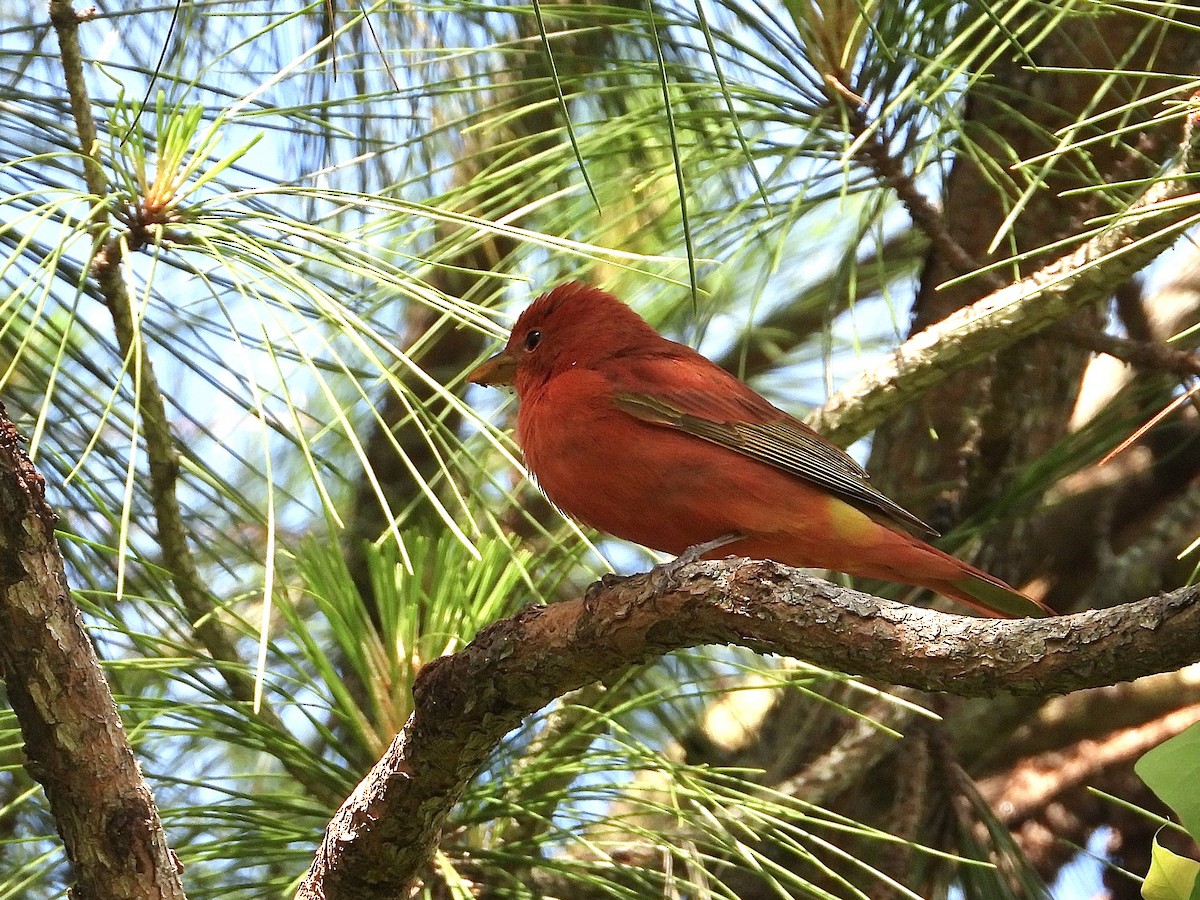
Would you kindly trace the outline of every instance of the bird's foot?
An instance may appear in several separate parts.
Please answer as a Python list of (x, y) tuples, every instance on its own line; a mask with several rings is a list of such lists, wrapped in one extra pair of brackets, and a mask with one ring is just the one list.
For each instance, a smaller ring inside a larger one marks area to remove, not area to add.
[(712, 551), (742, 539), (745, 536), (735, 531), (718, 537), (709, 541), (693, 545), (687, 548), (674, 559), (655, 567), (654, 571), (659, 578), (658, 592), (662, 592), (673, 589), (678, 586), (677, 575), (682, 568), (699, 560), (708, 553)]
[[(660, 594), (678, 586), (677, 575), (682, 568), (701, 559), (706, 553), (744, 538), (742, 534), (733, 532), (709, 541), (690, 546), (674, 559), (656, 566), (651, 571), (656, 579), (655, 592)], [(609, 572), (603, 575), (596, 581), (589, 585), (584, 594), (584, 603), (591, 603), (603, 592), (636, 576), (618, 574)]]

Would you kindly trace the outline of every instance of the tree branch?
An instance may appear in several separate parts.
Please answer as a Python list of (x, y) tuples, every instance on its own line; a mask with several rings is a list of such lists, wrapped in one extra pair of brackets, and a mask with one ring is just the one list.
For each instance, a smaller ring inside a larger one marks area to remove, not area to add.
[[(1190, 666), (1176, 671), (1160, 673), (1133, 681), (1077, 692), (1045, 702), (1036, 712), (999, 740), (993, 740), (985, 755), (973, 760), (973, 774), (979, 776), (1011, 771), (1012, 767), (1036, 755), (1060, 752), (1081, 742), (1102, 740), (1122, 729), (1135, 729), (1159, 720), (1185, 707), (1200, 707), (1200, 667)], [(986, 711), (980, 710), (980, 717), (986, 716)]]
[[(196, 636), (218, 663), (239, 660), (232, 640), (215, 615), (216, 607), (204, 589), (190, 548), (176, 493), (178, 462), (165, 405), (145, 343), (136, 320), (132, 302), (120, 269), (121, 243), (113, 238), (96, 254), (91, 269), (111, 315), (119, 349), (133, 373), (139, 411), (144, 429), (150, 474), (149, 487), (162, 553)], [(94, 195), (93, 232), (99, 242), (109, 229), (103, 203), (109, 195), (100, 159), (96, 127), (92, 117), (78, 41), (78, 19), (69, 0), (51, 0), (51, 19), (57, 31), (68, 91), (85, 162), (84, 175), (90, 192)], [(253, 683), (235, 666), (220, 667), (232, 694), (240, 701), (254, 700)]]
[(1098, 738), (1081, 740), (1073, 747), (1054, 750), (1023, 760), (1011, 769), (978, 781), (980, 792), (1006, 826), (1013, 827), (1042, 811), (1048, 803), (1069, 790), (1084, 786), (1106, 768), (1130, 764), (1148, 751), (1200, 721), (1200, 705), (1192, 704), (1169, 712), (1157, 719), (1129, 728), (1114, 730)]
[(381, 760), (336, 814), (298, 895), (302, 900), (395, 897), (414, 882), (432, 850), (448, 811), (494, 747), (526, 717), (564, 693), (670, 651), (707, 644), (737, 644), (761, 652), (800, 657), (810, 663), (924, 690), (978, 696), (1006, 693), (1044, 695), (1109, 684), (1179, 667), (1200, 658), (1200, 587), (1121, 606), (1050, 619), (1003, 621), (956, 616), (887, 601), (836, 586), (772, 562), (735, 559), (686, 565), (670, 579), (655, 571), (567, 602), (528, 608), (483, 630), (463, 652), (429, 663), (415, 685), (413, 715)]
[(167, 844), (153, 796), (143, 780), (100, 665), (77, 611), (68, 594), (62, 558), (54, 534), (55, 515), (44, 498), (44, 484), (21, 446), (21, 438), (0, 405), (0, 635), (0, 672), (22, 731), (28, 771), (42, 784), (76, 879), (70, 896), (83, 900), (156, 897), (165, 900), (184, 897), (175, 860)]
[(1073, 322), (1060, 322), (1051, 328), (1051, 333), (1085, 349), (1105, 354), (1136, 367), (1154, 371), (1162, 371), (1188, 378), (1200, 376), (1200, 355), (1152, 340), (1140, 340), (1120, 337)]
[[(849, 789), (888, 753), (896, 748), (895, 737), (881, 730), (882, 725), (896, 732), (903, 732), (918, 714), (911, 706), (901, 705), (891, 700), (880, 699), (860, 718), (855, 718), (834, 745), (811, 761), (795, 774), (772, 786), (773, 790), (818, 805), (825, 805)], [(888, 695), (916, 702), (920, 692), (898, 687)]]
[(882, 181), (890, 186), (908, 211), (913, 223), (929, 240), (934, 250), (964, 275), (977, 271), (984, 284), (994, 290), (1004, 286), (1005, 279), (995, 270), (982, 270), (978, 262), (959, 242), (949, 228), (945, 215), (919, 188), (915, 178), (906, 171), (903, 161), (892, 153), (881, 135), (878, 125), (869, 121), (862, 106), (842, 97), (845, 103), (848, 124), (859, 148), (857, 155)]
[[(986, 269), (956, 240), (940, 210), (917, 187), (915, 179), (905, 171), (902, 161), (892, 154), (877, 129), (867, 119), (861, 107), (849, 105), (847, 113), (852, 133), (861, 145), (858, 155), (883, 181), (891, 186), (908, 210), (914, 223), (945, 261), (964, 275), (975, 273), (990, 290), (998, 291), (1006, 287), (1007, 281), (995, 269)], [(1066, 319), (1050, 327), (1049, 333), (1082, 348), (1098, 353), (1104, 353), (1131, 365), (1170, 372), (1186, 377), (1200, 376), (1200, 356), (1145, 337), (1134, 339), (1113, 335)], [(1121, 304), (1118, 288), (1118, 304), (1122, 309), (1141, 308), (1135, 304)]]
[[(149, 489), (164, 566), (169, 571), (195, 638), (209, 653), (235, 701), (254, 707), (260, 721), (271, 728), (285, 734), (284, 725), (271, 708), (256, 703), (254, 679), (246, 673), (232, 634), (218, 617), (218, 606), (204, 584), (188, 539), (188, 531), (177, 496), (178, 456), (165, 403), (121, 268), (123, 245), (119, 236), (108, 238), (109, 222), (104, 206), (110, 194), (100, 158), (98, 136), (83, 70), (78, 37), (79, 16), (69, 0), (50, 0), (50, 16), (58, 37), (64, 74), (84, 162), (84, 177), (94, 203), (90, 228), (99, 248), (90, 268), (111, 316), (118, 347), (132, 373), (138, 413), (144, 432), (149, 473)], [(281, 757), (282, 766), (316, 797), (326, 802), (336, 802), (334, 791), (305, 765)]]
[(950, 375), (1053, 325), (1074, 311), (1111, 296), (1114, 289), (1164, 252), (1199, 215), (1194, 204), (1180, 200), (1193, 192), (1189, 176), (1195, 171), (1200, 150), (1200, 129), (1196, 128), (1196, 109), (1188, 111), (1179, 161), (1124, 213), (1070, 254), (962, 309), (909, 339), (882, 365), (852, 381), (810, 417), (807, 422), (842, 447), (869, 432), (896, 409), (911, 402)]

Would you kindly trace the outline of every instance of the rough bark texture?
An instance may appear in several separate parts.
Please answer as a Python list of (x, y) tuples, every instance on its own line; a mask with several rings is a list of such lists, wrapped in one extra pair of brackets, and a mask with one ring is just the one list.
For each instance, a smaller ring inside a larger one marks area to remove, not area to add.
[(815, 664), (926, 690), (978, 696), (1006, 693), (1043, 695), (1099, 686), (1179, 667), (1200, 657), (1200, 589), (1191, 589), (1125, 606), (1054, 619), (1002, 621), (956, 616), (885, 601), (814, 579), (772, 562), (738, 560), (692, 563), (670, 576), (653, 572), (551, 607), (531, 607), (486, 629), (461, 653), (430, 663), (416, 684), (414, 714), (382, 759), (335, 816), (298, 897), (365, 900), (403, 895), (428, 859), (449, 809), (496, 744), (525, 717), (564, 693), (671, 650), (705, 644), (734, 643), (762, 652), (796, 656)]
[(26, 769), (42, 784), (76, 876), (72, 896), (78, 900), (104, 900), (184, 897), (174, 858), (167, 844), (153, 799), (127, 741), (118, 712), (76, 607), (69, 598), (62, 559), (54, 535), (55, 515), (46, 502), (43, 482), (22, 449), (20, 437), (0, 406), (0, 635), (0, 671), (25, 741)]

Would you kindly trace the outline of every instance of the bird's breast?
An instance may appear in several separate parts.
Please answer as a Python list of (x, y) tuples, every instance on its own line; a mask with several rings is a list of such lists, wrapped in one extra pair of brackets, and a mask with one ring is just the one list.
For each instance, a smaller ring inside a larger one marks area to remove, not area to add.
[(635, 418), (611, 405), (612, 390), (597, 374), (576, 370), (550, 381), (542, 391), (523, 398), (518, 417), (518, 438), (528, 467), (549, 499), (569, 516), (609, 534), (667, 552), (678, 553), (690, 546), (733, 532), (773, 531), (785, 526), (789, 517), (807, 507), (806, 525), (812, 522), (814, 491), (802, 482), (770, 467), (686, 433)]

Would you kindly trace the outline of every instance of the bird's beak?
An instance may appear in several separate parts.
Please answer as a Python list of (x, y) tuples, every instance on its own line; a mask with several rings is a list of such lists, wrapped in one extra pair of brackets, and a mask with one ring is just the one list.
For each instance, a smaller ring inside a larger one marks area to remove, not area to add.
[(505, 350), (493, 356), (472, 371), (467, 377), (467, 382), (488, 386), (512, 385), (517, 369), (517, 360)]

